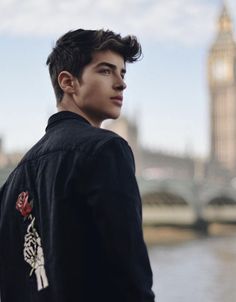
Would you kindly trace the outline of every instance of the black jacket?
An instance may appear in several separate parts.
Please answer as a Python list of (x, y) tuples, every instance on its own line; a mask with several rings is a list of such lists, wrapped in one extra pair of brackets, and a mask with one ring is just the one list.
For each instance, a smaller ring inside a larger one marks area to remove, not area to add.
[(93, 127), (84, 118), (74, 113), (66, 111), (54, 114), (49, 120), (45, 135), (25, 156), (9, 177), (0, 192), (0, 282), (1, 302), (116, 302), (154, 302), (154, 295), (152, 291), (152, 273), (142, 231), (142, 223), (141, 200), (134, 173), (134, 162), (132, 152), (126, 141), (111, 131)]

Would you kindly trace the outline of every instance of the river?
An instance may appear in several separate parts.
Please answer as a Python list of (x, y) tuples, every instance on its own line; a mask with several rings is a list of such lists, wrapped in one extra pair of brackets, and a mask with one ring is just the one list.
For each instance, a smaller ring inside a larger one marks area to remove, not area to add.
[(210, 237), (194, 239), (194, 240), (172, 245), (162, 245), (154, 246), (149, 248), (149, 254), (153, 272), (154, 280), (154, 284), (153, 289), (156, 295), (156, 301), (161, 302), (236, 302), (236, 235), (224, 237)]

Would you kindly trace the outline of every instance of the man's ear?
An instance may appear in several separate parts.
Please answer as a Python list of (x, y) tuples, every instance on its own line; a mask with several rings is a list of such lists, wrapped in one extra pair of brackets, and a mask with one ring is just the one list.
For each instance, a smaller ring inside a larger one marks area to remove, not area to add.
[(65, 93), (71, 94), (75, 93), (76, 89), (75, 89), (77, 82), (76, 84), (76, 79), (71, 73), (66, 71), (62, 71), (58, 76), (58, 83), (60, 87), (63, 91)]

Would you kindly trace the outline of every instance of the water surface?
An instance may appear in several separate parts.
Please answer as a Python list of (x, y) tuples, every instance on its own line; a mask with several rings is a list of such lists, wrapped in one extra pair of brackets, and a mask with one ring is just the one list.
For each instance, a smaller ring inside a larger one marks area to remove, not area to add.
[(173, 245), (160, 246), (156, 246), (149, 248), (149, 254), (154, 276), (154, 290), (157, 296), (156, 301), (161, 302), (236, 302), (236, 233), (235, 236), (207, 238), (201, 238), (186, 242)]

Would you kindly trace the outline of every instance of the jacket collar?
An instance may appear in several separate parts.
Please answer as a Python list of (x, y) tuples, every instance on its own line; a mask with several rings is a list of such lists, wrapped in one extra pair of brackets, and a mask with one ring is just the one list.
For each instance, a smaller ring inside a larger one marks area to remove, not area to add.
[(54, 114), (49, 118), (48, 123), (46, 128), (46, 132), (48, 130), (63, 120), (74, 119), (75, 119), (83, 123), (86, 123), (90, 125), (90, 123), (85, 118), (81, 116), (76, 113), (69, 111), (61, 111)]

